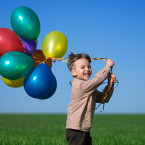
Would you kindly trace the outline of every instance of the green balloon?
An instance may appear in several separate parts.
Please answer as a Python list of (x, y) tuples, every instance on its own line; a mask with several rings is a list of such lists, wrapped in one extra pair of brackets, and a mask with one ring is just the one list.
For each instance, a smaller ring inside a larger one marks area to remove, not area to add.
[(3, 77), (8, 79), (13, 80), (19, 79), (23, 77), (33, 68), (34, 62), (32, 58), (26, 54), (22, 52), (16, 51), (12, 51), (7, 53), (6, 53), (0, 57), (0, 73)]
[(19, 7), (17, 8), (12, 12), (11, 17), (11, 25), (16, 34), (18, 34), (21, 38), (29, 40), (36, 40), (38, 37), (40, 33), (40, 22), (38, 17), (35, 12), (31, 9), (27, 7)]

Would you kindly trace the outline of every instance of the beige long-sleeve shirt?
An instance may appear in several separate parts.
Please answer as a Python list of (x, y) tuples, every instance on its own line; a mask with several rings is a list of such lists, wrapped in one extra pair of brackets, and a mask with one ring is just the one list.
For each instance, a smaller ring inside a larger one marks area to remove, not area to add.
[(99, 92), (96, 90), (104, 81), (108, 76), (109, 74), (110, 69), (107, 65), (105, 68), (101, 70), (97, 73), (96, 74), (92, 80), (87, 80), (87, 81), (74, 78), (73, 82), (72, 83), (72, 88), (71, 101), (69, 105), (68, 106), (68, 112), (66, 126), (67, 129), (74, 129), (83, 131), (90, 132), (92, 120), (94, 113), (96, 102), (96, 98)]

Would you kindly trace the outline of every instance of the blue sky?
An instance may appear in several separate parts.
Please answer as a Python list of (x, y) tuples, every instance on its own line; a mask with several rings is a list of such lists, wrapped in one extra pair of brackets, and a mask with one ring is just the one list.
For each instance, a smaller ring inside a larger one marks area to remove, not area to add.
[[(47, 34), (52, 31), (59, 31), (65, 34), (68, 40), (68, 49), (64, 57), (67, 57), (71, 52), (78, 53), (88, 53), (92, 58), (97, 57), (104, 57), (112, 59), (115, 63), (113, 71), (120, 83), (118, 87), (115, 90), (113, 96), (108, 104), (105, 105), (105, 109), (103, 113), (145, 113), (145, 92), (144, 94), (145, 86), (145, 34), (145, 1), (141, 0), (140, 1), (134, 0), (118, 0), (120, 1), (112, 0), (98, 0), (94, 1), (80, 0), (55, 0), (51, 1), (45, 0), (30, 0), (6, 0), (1, 2), (0, 9), (0, 27), (12, 29), (10, 22), (10, 17), (14, 9), (21, 6), (25, 6), (31, 8), (36, 13), (39, 18), (41, 26), (37, 49), (42, 49), (42, 41)], [(46, 100), (40, 100), (32, 98), (26, 94), (23, 87), (19, 88), (13, 88), (6, 86), (0, 78), (0, 113), (67, 113), (67, 108), (70, 101), (71, 89), (69, 82), (72, 78), (65, 62), (58, 62), (53, 63), (52, 70), (57, 80), (57, 89), (54, 95), (50, 98)], [(105, 66), (105, 61), (91, 61), (93, 73), (91, 78), (93, 78), (96, 73)], [(103, 108), (101, 107), (94, 112), (98, 113)], [(98, 89), (102, 90), (104, 86), (100, 86)]]

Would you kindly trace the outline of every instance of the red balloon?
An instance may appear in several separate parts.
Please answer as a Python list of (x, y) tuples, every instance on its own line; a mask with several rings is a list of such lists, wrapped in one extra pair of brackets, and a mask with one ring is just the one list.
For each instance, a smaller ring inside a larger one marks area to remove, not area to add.
[(18, 51), (23, 52), (23, 49), (22, 44), (17, 34), (11, 30), (7, 28), (0, 28), (0, 57), (4, 54), (11, 51)]

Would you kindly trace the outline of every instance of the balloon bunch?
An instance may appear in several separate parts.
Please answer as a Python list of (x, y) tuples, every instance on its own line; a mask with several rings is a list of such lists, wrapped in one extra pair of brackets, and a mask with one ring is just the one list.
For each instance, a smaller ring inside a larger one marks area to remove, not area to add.
[(55, 93), (57, 86), (57, 82), (55, 77), (51, 69), (52, 67), (52, 58), (60, 58), (66, 53), (68, 46), (68, 42), (66, 36), (62, 33), (58, 31), (53, 31), (47, 34), (44, 39), (42, 43), (42, 50), (36, 49), (38, 43), (37, 39), (40, 33), (40, 22), (38, 17), (35, 12), (31, 9), (27, 7), (18, 7), (12, 12), (11, 17), (11, 24), (13, 31), (7, 28), (0, 28), (0, 74), (2, 79), (5, 84), (11, 87), (19, 87), (24, 86), (24, 89), (28, 95), (34, 98), (42, 99), (46, 99), (50, 97)]

